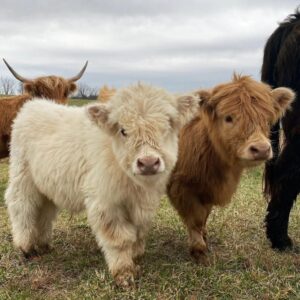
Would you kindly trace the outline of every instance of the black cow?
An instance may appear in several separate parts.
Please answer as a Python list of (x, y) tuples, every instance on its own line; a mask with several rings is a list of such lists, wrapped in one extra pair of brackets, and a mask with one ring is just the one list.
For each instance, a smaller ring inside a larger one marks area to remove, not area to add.
[(294, 90), (298, 95), (292, 105), (292, 109), (282, 118), (281, 122), (285, 137), (284, 146), (280, 150), (280, 122), (273, 126), (271, 133), (271, 138), (274, 155), (273, 159), (266, 163), (265, 174), (265, 183), (264, 192), (266, 197), (270, 199), (267, 210), (266, 223), (266, 233), (272, 244), (272, 247), (281, 250), (292, 247), (292, 241), (288, 235), (288, 229), (289, 215), (292, 207), (300, 190), (300, 83), (300, 14), (299, 7), (295, 14), (289, 15), (287, 19), (283, 22), (278, 27), (269, 38), (265, 46), (262, 70), (262, 80), (274, 87), (285, 86)]

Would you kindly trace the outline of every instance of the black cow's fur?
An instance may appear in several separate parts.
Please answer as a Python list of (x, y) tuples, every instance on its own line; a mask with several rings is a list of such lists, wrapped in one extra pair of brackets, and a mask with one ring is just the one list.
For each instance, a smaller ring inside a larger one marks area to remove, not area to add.
[(273, 159), (266, 163), (265, 174), (265, 195), (270, 198), (267, 210), (266, 223), (266, 233), (272, 244), (272, 247), (282, 250), (292, 246), (292, 242), (288, 235), (288, 224), (290, 211), (296, 198), (300, 191), (300, 12), (298, 8), (295, 14), (290, 15), (273, 33), (268, 40), (265, 47), (262, 71), (262, 80), (274, 87), (286, 86), (293, 89), (297, 93), (297, 97), (292, 105), (292, 109), (282, 118), (282, 126), (285, 136), (284, 148), (280, 152), (279, 145), (279, 135), (280, 127), (279, 123), (273, 126), (271, 134), (272, 145), (274, 153)]

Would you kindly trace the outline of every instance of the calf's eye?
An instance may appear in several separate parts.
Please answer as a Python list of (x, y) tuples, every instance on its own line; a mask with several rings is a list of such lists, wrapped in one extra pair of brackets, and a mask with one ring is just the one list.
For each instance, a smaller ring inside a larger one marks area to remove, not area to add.
[(120, 133), (121, 131), (121, 133), (125, 138), (127, 135), (127, 134), (124, 128), (121, 128)]
[(234, 122), (233, 121), (233, 120), (232, 116), (229, 115), (225, 117), (225, 122), (230, 123)]

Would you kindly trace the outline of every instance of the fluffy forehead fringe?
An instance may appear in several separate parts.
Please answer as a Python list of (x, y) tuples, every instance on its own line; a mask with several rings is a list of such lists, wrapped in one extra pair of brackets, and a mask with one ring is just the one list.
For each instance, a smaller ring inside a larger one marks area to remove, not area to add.
[(161, 88), (155, 87), (145, 83), (139, 82), (124, 88), (120, 88), (115, 94), (112, 98), (112, 102), (121, 102), (125, 104), (129, 103), (131, 104), (143, 102), (159, 101), (160, 102), (173, 102), (174, 97), (169, 93), (165, 90)]
[(249, 76), (243, 76), (238, 74), (234, 74), (231, 82), (219, 85), (214, 88), (212, 92), (211, 104), (218, 106), (219, 113), (226, 113), (231, 112), (236, 113), (240, 113), (244, 112), (250, 115), (264, 114), (270, 117), (274, 115), (275, 111), (274, 110), (273, 99), (271, 95), (271, 90), (270, 86), (261, 82), (257, 81), (253, 79)]
[(257, 81), (253, 79), (249, 76), (243, 76), (239, 74), (234, 73), (233, 76), (232, 81), (227, 83), (221, 84), (216, 86), (212, 91), (214, 98), (218, 98), (224, 96), (237, 97), (242, 94), (247, 94), (251, 96), (263, 99), (268, 95), (270, 99), (270, 94), (271, 90), (270, 86), (261, 82)]
[(241, 117), (247, 127), (250, 124), (259, 124), (264, 127), (266, 123), (275, 119), (277, 115), (274, 105), (274, 100), (272, 94), (271, 86), (255, 80), (248, 76), (243, 76), (238, 74), (234, 74), (231, 82), (218, 85), (212, 89), (209, 101), (210, 105), (215, 108), (216, 114), (222, 117), (228, 115), (232, 115), (237, 117)]
[(140, 129), (144, 132), (156, 131), (160, 128), (164, 128), (170, 124), (170, 119), (177, 118), (178, 114), (176, 97), (173, 94), (169, 93), (163, 89), (159, 88), (143, 83), (138, 83), (125, 88), (119, 89), (106, 104), (111, 112), (109, 118), (110, 122), (123, 127), (129, 131), (136, 131)]
[(68, 86), (68, 81), (61, 77), (55, 76), (47, 76), (43, 77), (40, 77), (33, 80), (33, 83), (34, 85), (46, 88), (55, 88), (59, 86)]
[(127, 114), (131, 112), (137, 115), (146, 117), (146, 114), (156, 113), (169, 114), (175, 114), (177, 105), (175, 96), (163, 89), (139, 82), (139, 83), (132, 85), (128, 87), (119, 89), (112, 97), (109, 103), (113, 109), (120, 113), (121, 111)]

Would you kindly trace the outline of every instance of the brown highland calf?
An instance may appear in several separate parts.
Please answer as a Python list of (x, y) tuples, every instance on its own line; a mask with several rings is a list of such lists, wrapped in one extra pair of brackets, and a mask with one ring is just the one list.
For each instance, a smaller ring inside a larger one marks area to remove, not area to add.
[(21, 76), (3, 59), (6, 65), (11, 72), (19, 81), (23, 82), (24, 94), (18, 96), (4, 97), (0, 99), (0, 159), (9, 156), (9, 144), (11, 133), (11, 125), (22, 105), (29, 100), (35, 97), (40, 97), (54, 100), (55, 102), (65, 104), (69, 95), (76, 90), (76, 86), (75, 82), (81, 78), (87, 66), (88, 61), (86, 63), (81, 71), (75, 76), (69, 79), (56, 76), (51, 76), (41, 77), (31, 80)]
[(219, 85), (211, 90), (197, 92), (202, 99), (200, 112), (198, 116), (183, 128), (180, 134), (179, 147), (179, 156), (168, 185), (168, 195), (171, 202), (180, 215), (188, 230), (190, 253), (198, 262), (206, 262), (207, 241), (205, 228), (207, 219), (214, 205), (223, 206), (230, 202), (233, 194), (236, 190), (243, 170), (247, 167), (255, 166), (272, 157), (272, 151), (269, 139), (270, 128), (285, 112), (295, 97), (294, 93), (289, 88), (277, 88), (273, 90), (267, 85), (256, 81), (246, 76), (240, 76), (234, 75), (232, 82)]
[(98, 100), (101, 102), (105, 103), (106, 102), (116, 93), (116, 89), (114, 88), (110, 88), (106, 85), (105, 85), (100, 88), (99, 93), (97, 99)]

